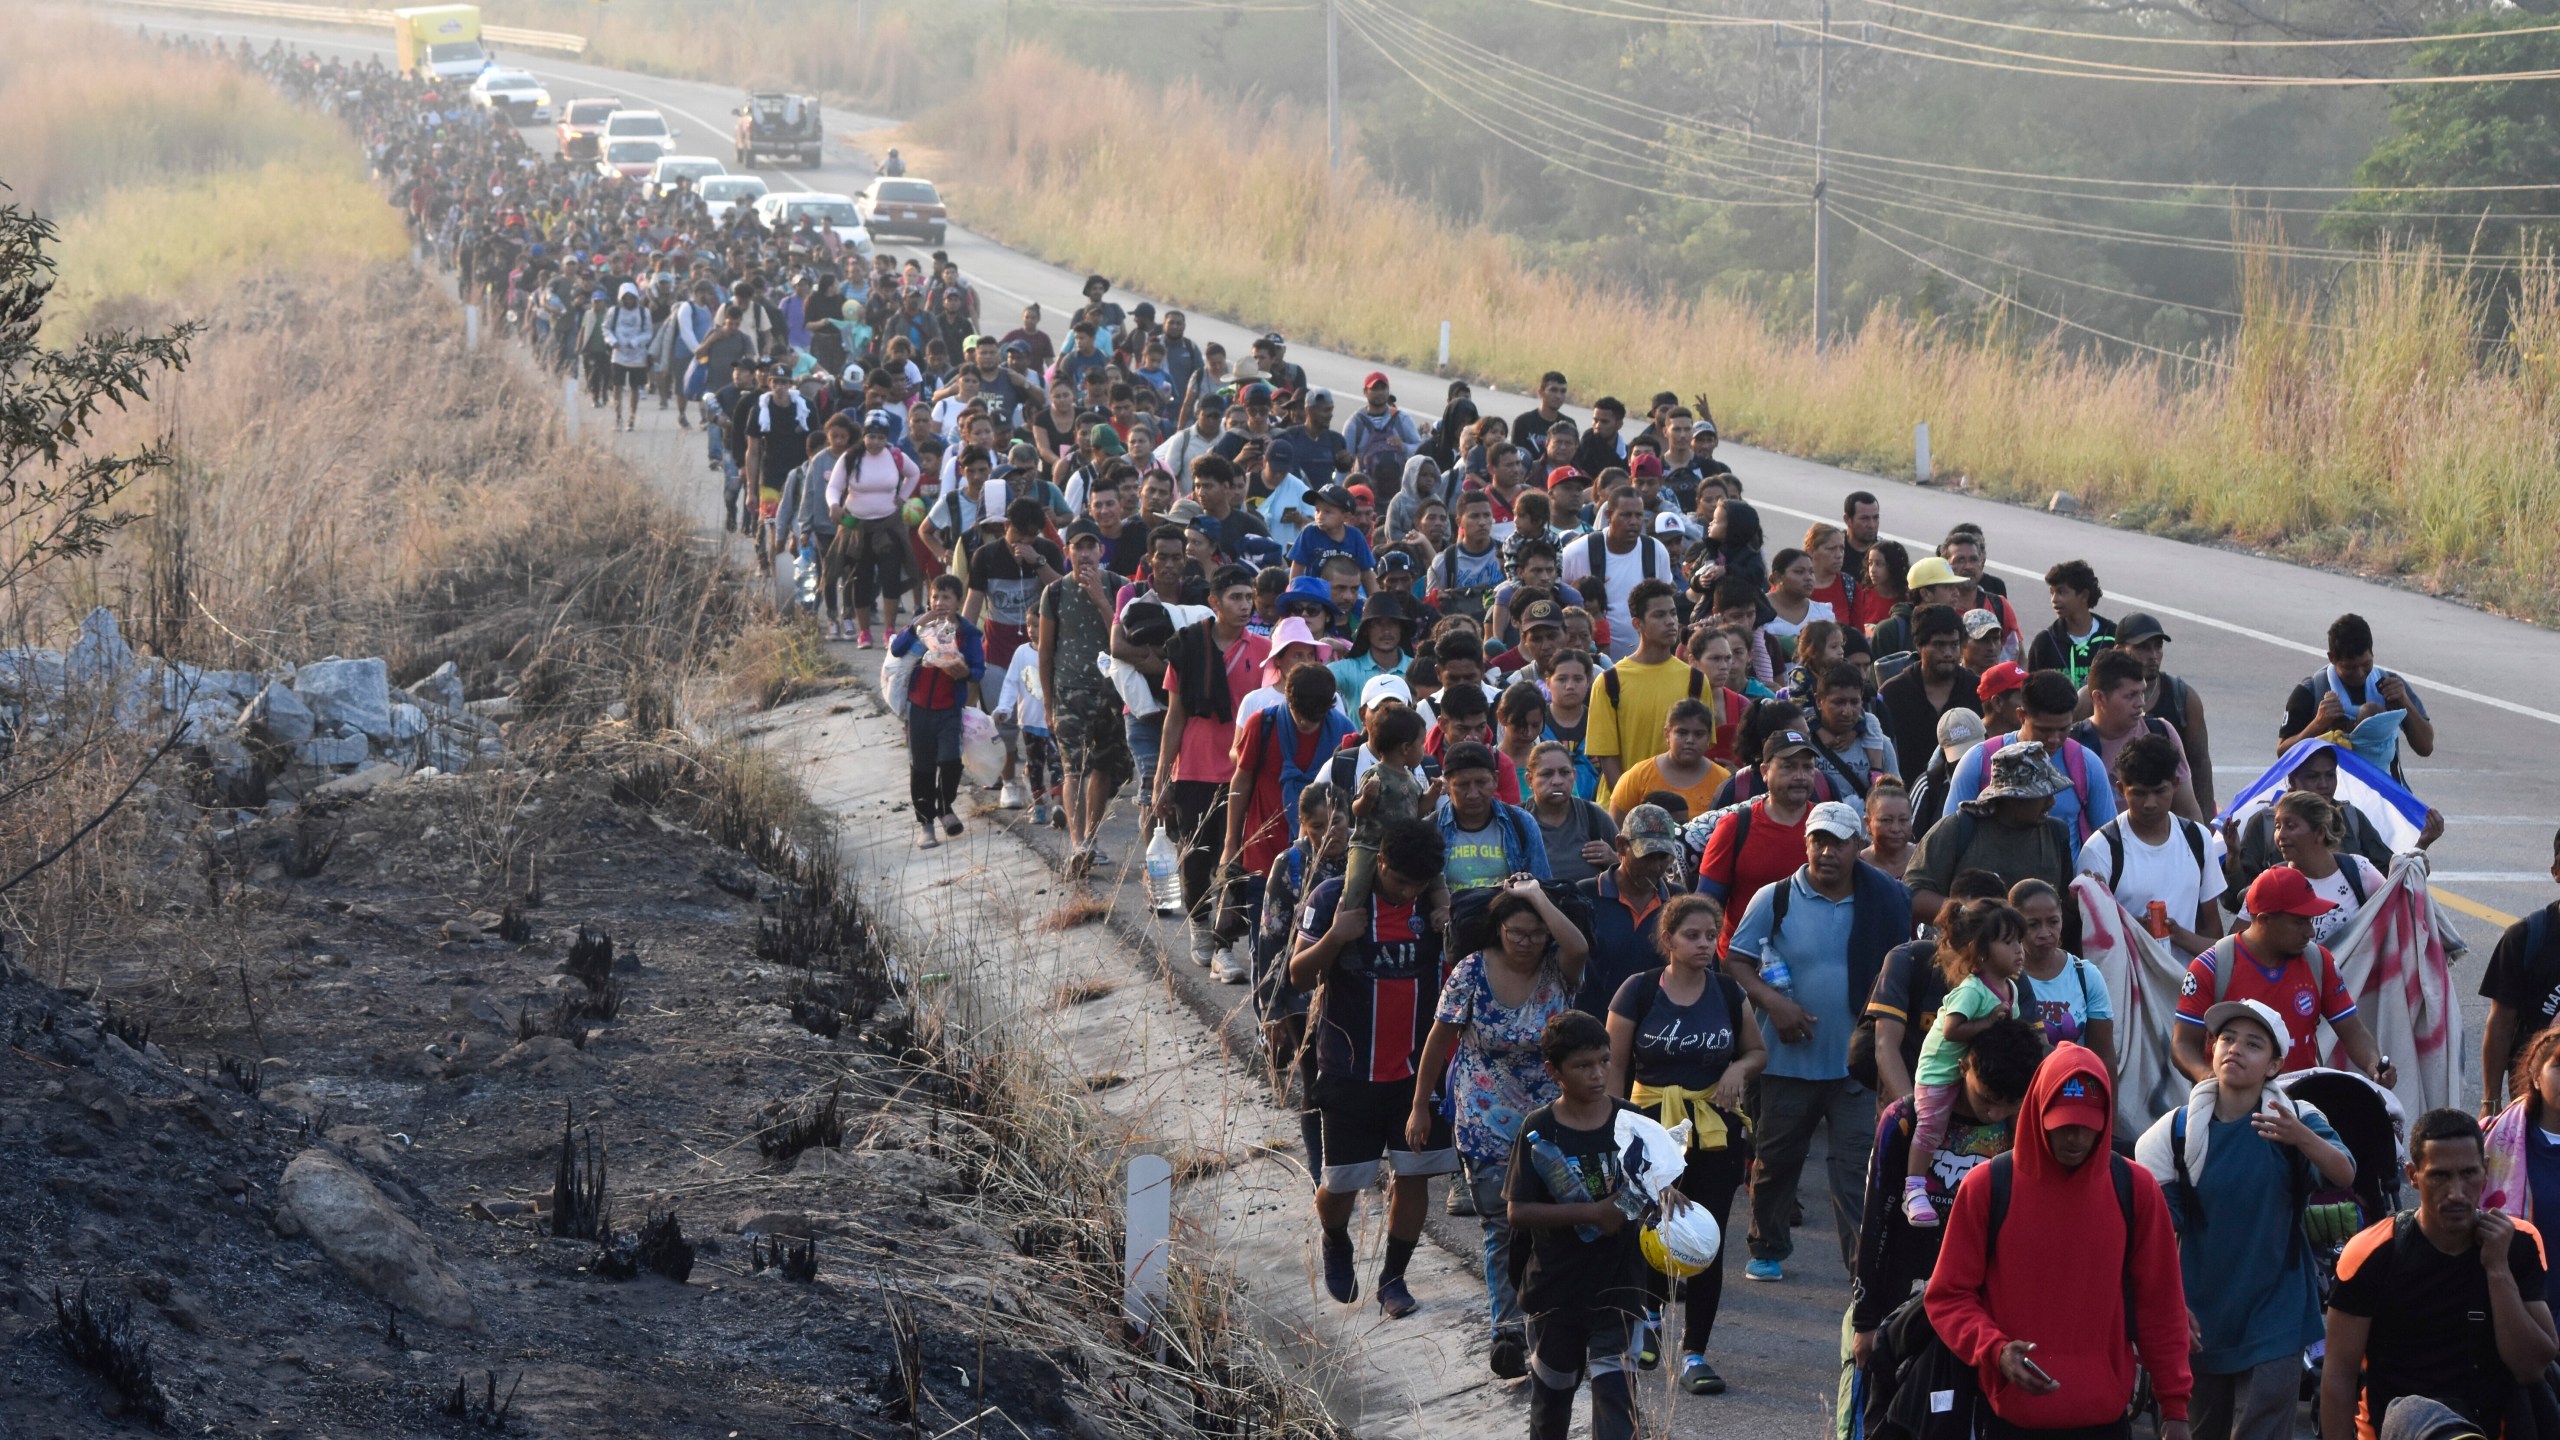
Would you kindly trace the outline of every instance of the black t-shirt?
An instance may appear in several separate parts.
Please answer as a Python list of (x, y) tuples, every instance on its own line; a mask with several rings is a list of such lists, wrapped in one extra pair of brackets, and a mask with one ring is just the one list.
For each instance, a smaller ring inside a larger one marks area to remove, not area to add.
[[(2363, 1414), (2379, 1419), (2393, 1400), (2413, 1394), (2435, 1399), (2495, 1433), (2516, 1383), (2497, 1353), (2487, 1278), (2476, 1245), (2446, 1255), (2427, 1239), (2411, 1211), (2360, 1231), (2343, 1250), (2329, 1304), (2334, 1310), (2370, 1320), (2363, 1375)], [(2509, 1250), (2509, 1269), (2528, 1305), (2544, 1294), (2544, 1264), (2538, 1234), (2521, 1219)]]
[(1674, 1002), (1662, 987), (1663, 969), (1628, 977), (1608, 1007), (1612, 1015), (1624, 1016), (1634, 1025), (1634, 1046), (1631, 1058), (1632, 1080), (1648, 1086), (1706, 1090), (1716, 1086), (1738, 1052), (1736, 1026), (1743, 1013), (1742, 995), (1735, 981), (1723, 975), (1710, 975), (1697, 1000), (1687, 1006)]
[(744, 441), (762, 441), (763, 484), (779, 489), (793, 470), (807, 460), (807, 442), (814, 426), (823, 423), (814, 404), (792, 402), (797, 396), (773, 397), (769, 391), (743, 398), (738, 414), (739, 433)]
[(1905, 785), (1913, 784), (1938, 750), (1936, 738), (1938, 723), (1946, 709), (1963, 708), (1981, 711), (1981, 702), (1976, 689), (1976, 677), (1969, 671), (1960, 671), (1944, 708), (1929, 701), (1921, 666), (1917, 663), (1882, 686), (1879, 693), (1884, 706), (1886, 727), (1893, 742)]
[(1510, 442), (1522, 448), (1524, 459), (1535, 469), (1545, 456), (1548, 434), (1556, 423), (1561, 422), (1571, 427), (1575, 436), (1575, 449), (1578, 445), (1582, 430), (1561, 412), (1551, 419), (1532, 409), (1514, 418), (1510, 432)]
[[(2478, 991), (2481, 996), (2519, 1012), (2518, 1037), (2533, 1035), (2560, 1016), (2560, 943), (2560, 901), (2534, 916), (2518, 921), (2503, 932), (2490, 957)], [(2528, 954), (2528, 934), (2540, 919), (2540, 948)]]
[[(1598, 1311), (1636, 1312), (1645, 1302), (1638, 1247), (1639, 1227), (1631, 1222), (1609, 1235), (1592, 1226), (1549, 1226), (1515, 1233), (1514, 1254), (1526, 1253), (1525, 1266), (1516, 1264), (1523, 1310), (1531, 1318), (1581, 1323)], [(1509, 1162), (1506, 1198), (1532, 1203), (1578, 1204), (1618, 1195), (1627, 1185), (1612, 1125), (1583, 1131), (1560, 1124), (1550, 1104), (1531, 1113), (1524, 1121)]]

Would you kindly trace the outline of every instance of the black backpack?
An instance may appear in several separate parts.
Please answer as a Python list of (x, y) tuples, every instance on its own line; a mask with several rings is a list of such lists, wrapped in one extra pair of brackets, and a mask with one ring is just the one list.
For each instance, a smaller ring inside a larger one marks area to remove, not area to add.
[[(1975, 1369), (1956, 1356), (1938, 1337), (1925, 1312), (1925, 1290), (1904, 1300), (1879, 1328), (1880, 1352), (1870, 1376), (1891, 1375), (1890, 1385), (1870, 1397), (1868, 1411), (1883, 1416), (1873, 1433), (1902, 1440), (1972, 1440), (1986, 1406)], [(2132, 1165), (2110, 1150), (2107, 1159), (2125, 1229), (2123, 1289), (2128, 1341), (2135, 1335), (2135, 1307), (2130, 1277), (2135, 1239)], [(1985, 1269), (1996, 1263), (1999, 1239), (2010, 1203), (2014, 1174), (2013, 1152), (2004, 1152), (1989, 1161), (1989, 1207), (1985, 1235)]]
[[(2101, 827), (2098, 832), (2110, 841), (2110, 865), (2107, 885), (2111, 893), (2119, 887), (2125, 865), (2123, 819), (2120, 815)], [(2202, 827), (2182, 817), (2172, 815), (2173, 825), (2185, 839), (2201, 878), (2206, 864), (2206, 847)], [(2350, 885), (2360, 890), (2360, 883), (2351, 876)]]
[[(1905, 943), (1914, 949), (1914, 960), (1919, 966), (1919, 984), (1915, 984), (1910, 1014), (1905, 1017), (1905, 1032), (1900, 1048), (1906, 1075), (1915, 1073), (1919, 1051), (1926, 1038), (1926, 1028), (1916, 1023), (1922, 1010), (1934, 1011), (1943, 1005), (1947, 988), (1942, 973), (1934, 966), (1935, 941), (1916, 940)], [(1880, 1088), (1880, 1074), (1876, 1063), (1877, 1015), (1863, 1010), (1851, 1034), (1846, 1067), (1852, 1079), (1872, 1090)], [(1920, 1004), (1921, 984), (1933, 984), (1937, 993), (1933, 1004)], [(1881, 984), (1885, 972), (1880, 968), (1877, 981)], [(1889, 951), (1885, 964), (1889, 967), (1892, 959)]]
[[(1458, 891), (1452, 898), (1446, 953), (1454, 960), (1494, 946), (1495, 936), (1487, 917), (1493, 901), (1505, 892), (1497, 887), (1477, 887)], [(1588, 947), (1595, 939), (1595, 915), (1589, 899), (1575, 887), (1545, 880), (1540, 883), (1549, 901), (1579, 931)]]

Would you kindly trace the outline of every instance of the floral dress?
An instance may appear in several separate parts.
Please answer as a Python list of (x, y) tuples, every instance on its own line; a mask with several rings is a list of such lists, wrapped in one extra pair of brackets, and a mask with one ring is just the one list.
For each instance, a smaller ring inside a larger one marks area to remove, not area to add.
[(1448, 1074), (1457, 1149), (1473, 1163), (1498, 1165), (1508, 1160), (1527, 1114), (1557, 1099), (1559, 1090), (1546, 1073), (1538, 1041), (1551, 1018), (1573, 1008), (1573, 993), (1550, 960), (1542, 964), (1532, 991), (1520, 1007), (1505, 1007), (1489, 985), (1486, 956), (1480, 951), (1458, 962), (1442, 985), (1435, 1021), (1466, 1028)]

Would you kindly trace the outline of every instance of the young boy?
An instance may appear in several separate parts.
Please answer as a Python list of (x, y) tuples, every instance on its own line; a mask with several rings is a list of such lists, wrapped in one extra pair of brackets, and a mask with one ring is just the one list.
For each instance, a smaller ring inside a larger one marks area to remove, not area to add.
[(891, 655), (897, 657), (923, 652), (908, 685), (907, 728), (911, 767), (911, 797), (920, 825), (917, 849), (937, 848), (936, 819), (944, 834), (957, 837), (964, 829), (954, 810), (961, 772), (962, 711), (969, 688), (983, 681), (985, 665), (982, 632), (958, 614), (966, 591), (959, 577), (948, 573), (934, 577), (928, 610), (892, 639)]
[(1358, 504), (1345, 486), (1329, 483), (1312, 493), (1315, 523), (1298, 532), (1291, 551), (1291, 574), (1299, 577), (1322, 574), (1324, 561), (1333, 554), (1347, 554), (1356, 562), (1361, 585), (1364, 589), (1374, 583), (1375, 560), (1367, 539), (1350, 525)]
[(2288, 1054), (2289, 1030), (2271, 1007), (2256, 999), (2217, 1003), (2205, 1015), (2213, 1073), (2195, 1085), (2185, 1105), (2159, 1118), (2139, 1140), (2135, 1157), (2158, 1180), (2180, 1243), (2181, 1266), (2195, 1334), (2190, 1419), (2194, 1440), (2286, 1440), (2294, 1432), (2302, 1348), (2323, 1332), (2318, 1276), (2304, 1228), (2303, 1198), (2314, 1190), (2351, 1185), (2356, 1165), (2318, 1110), (2293, 1103), (2270, 1087)]
[(2162, 736), (2145, 734), (2130, 740), (2117, 755), (2114, 770), (2125, 811), (2091, 835), (2080, 850), (2078, 870), (2107, 884), (2125, 910), (2140, 923), (2154, 900), (2164, 903), (2169, 941), (2181, 960), (2191, 960), (2211, 947), (2224, 933), (2218, 901), (2226, 888), (2221, 866), (2201, 825), (2173, 813), (2183, 755), (2178, 743)]
[(994, 716), (1000, 727), (1011, 727), (1018, 736), (1022, 765), (1032, 798), (1031, 823), (1036, 826), (1063, 825), (1063, 797), (1057, 792), (1060, 774), (1047, 723), (1045, 708), (1038, 689), (1037, 645), (1027, 639), (1016, 648), (997, 698)]
[(1547, 1022), (1539, 1043), (1547, 1075), (1562, 1090), (1558, 1100), (1527, 1115), (1508, 1163), (1507, 1214), (1520, 1264), (1518, 1293), (1530, 1328), (1530, 1440), (1562, 1440), (1567, 1434), (1578, 1376), (1587, 1367), (1591, 1377), (1594, 1440), (1631, 1440), (1635, 1430), (1630, 1376), (1647, 1292), (1638, 1267), (1636, 1216), (1642, 1203), (1624, 1174), (1615, 1135), (1617, 1102), (1608, 1093), (1610, 1038), (1600, 1019), (1571, 1009)]
[[(1426, 785), (1421, 769), (1425, 760), (1425, 723), (1419, 714), (1401, 704), (1381, 703), (1370, 708), (1367, 715), (1367, 746), (1377, 761), (1358, 782), (1351, 805), (1352, 826), (1342, 902), (1356, 906), (1367, 902), (1374, 876), (1379, 838), (1388, 824), (1427, 818), (1442, 783), (1434, 779)], [(1444, 878), (1433, 885), (1428, 899), (1429, 914), (1446, 915), (1450, 899)]]

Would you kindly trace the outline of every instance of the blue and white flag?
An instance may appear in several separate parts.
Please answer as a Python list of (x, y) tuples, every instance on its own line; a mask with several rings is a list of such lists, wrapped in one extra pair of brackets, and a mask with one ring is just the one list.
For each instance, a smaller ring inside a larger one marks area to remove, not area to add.
[(2334, 799), (2361, 812), (2396, 854), (2416, 847), (2428, 807), (2387, 773), (2348, 748), (2326, 739), (2301, 740), (2229, 803), (2220, 819), (2243, 829), (2254, 814), (2271, 807), (2286, 789), (2285, 780), (2298, 765), (2324, 750), (2334, 755), (2338, 769)]

